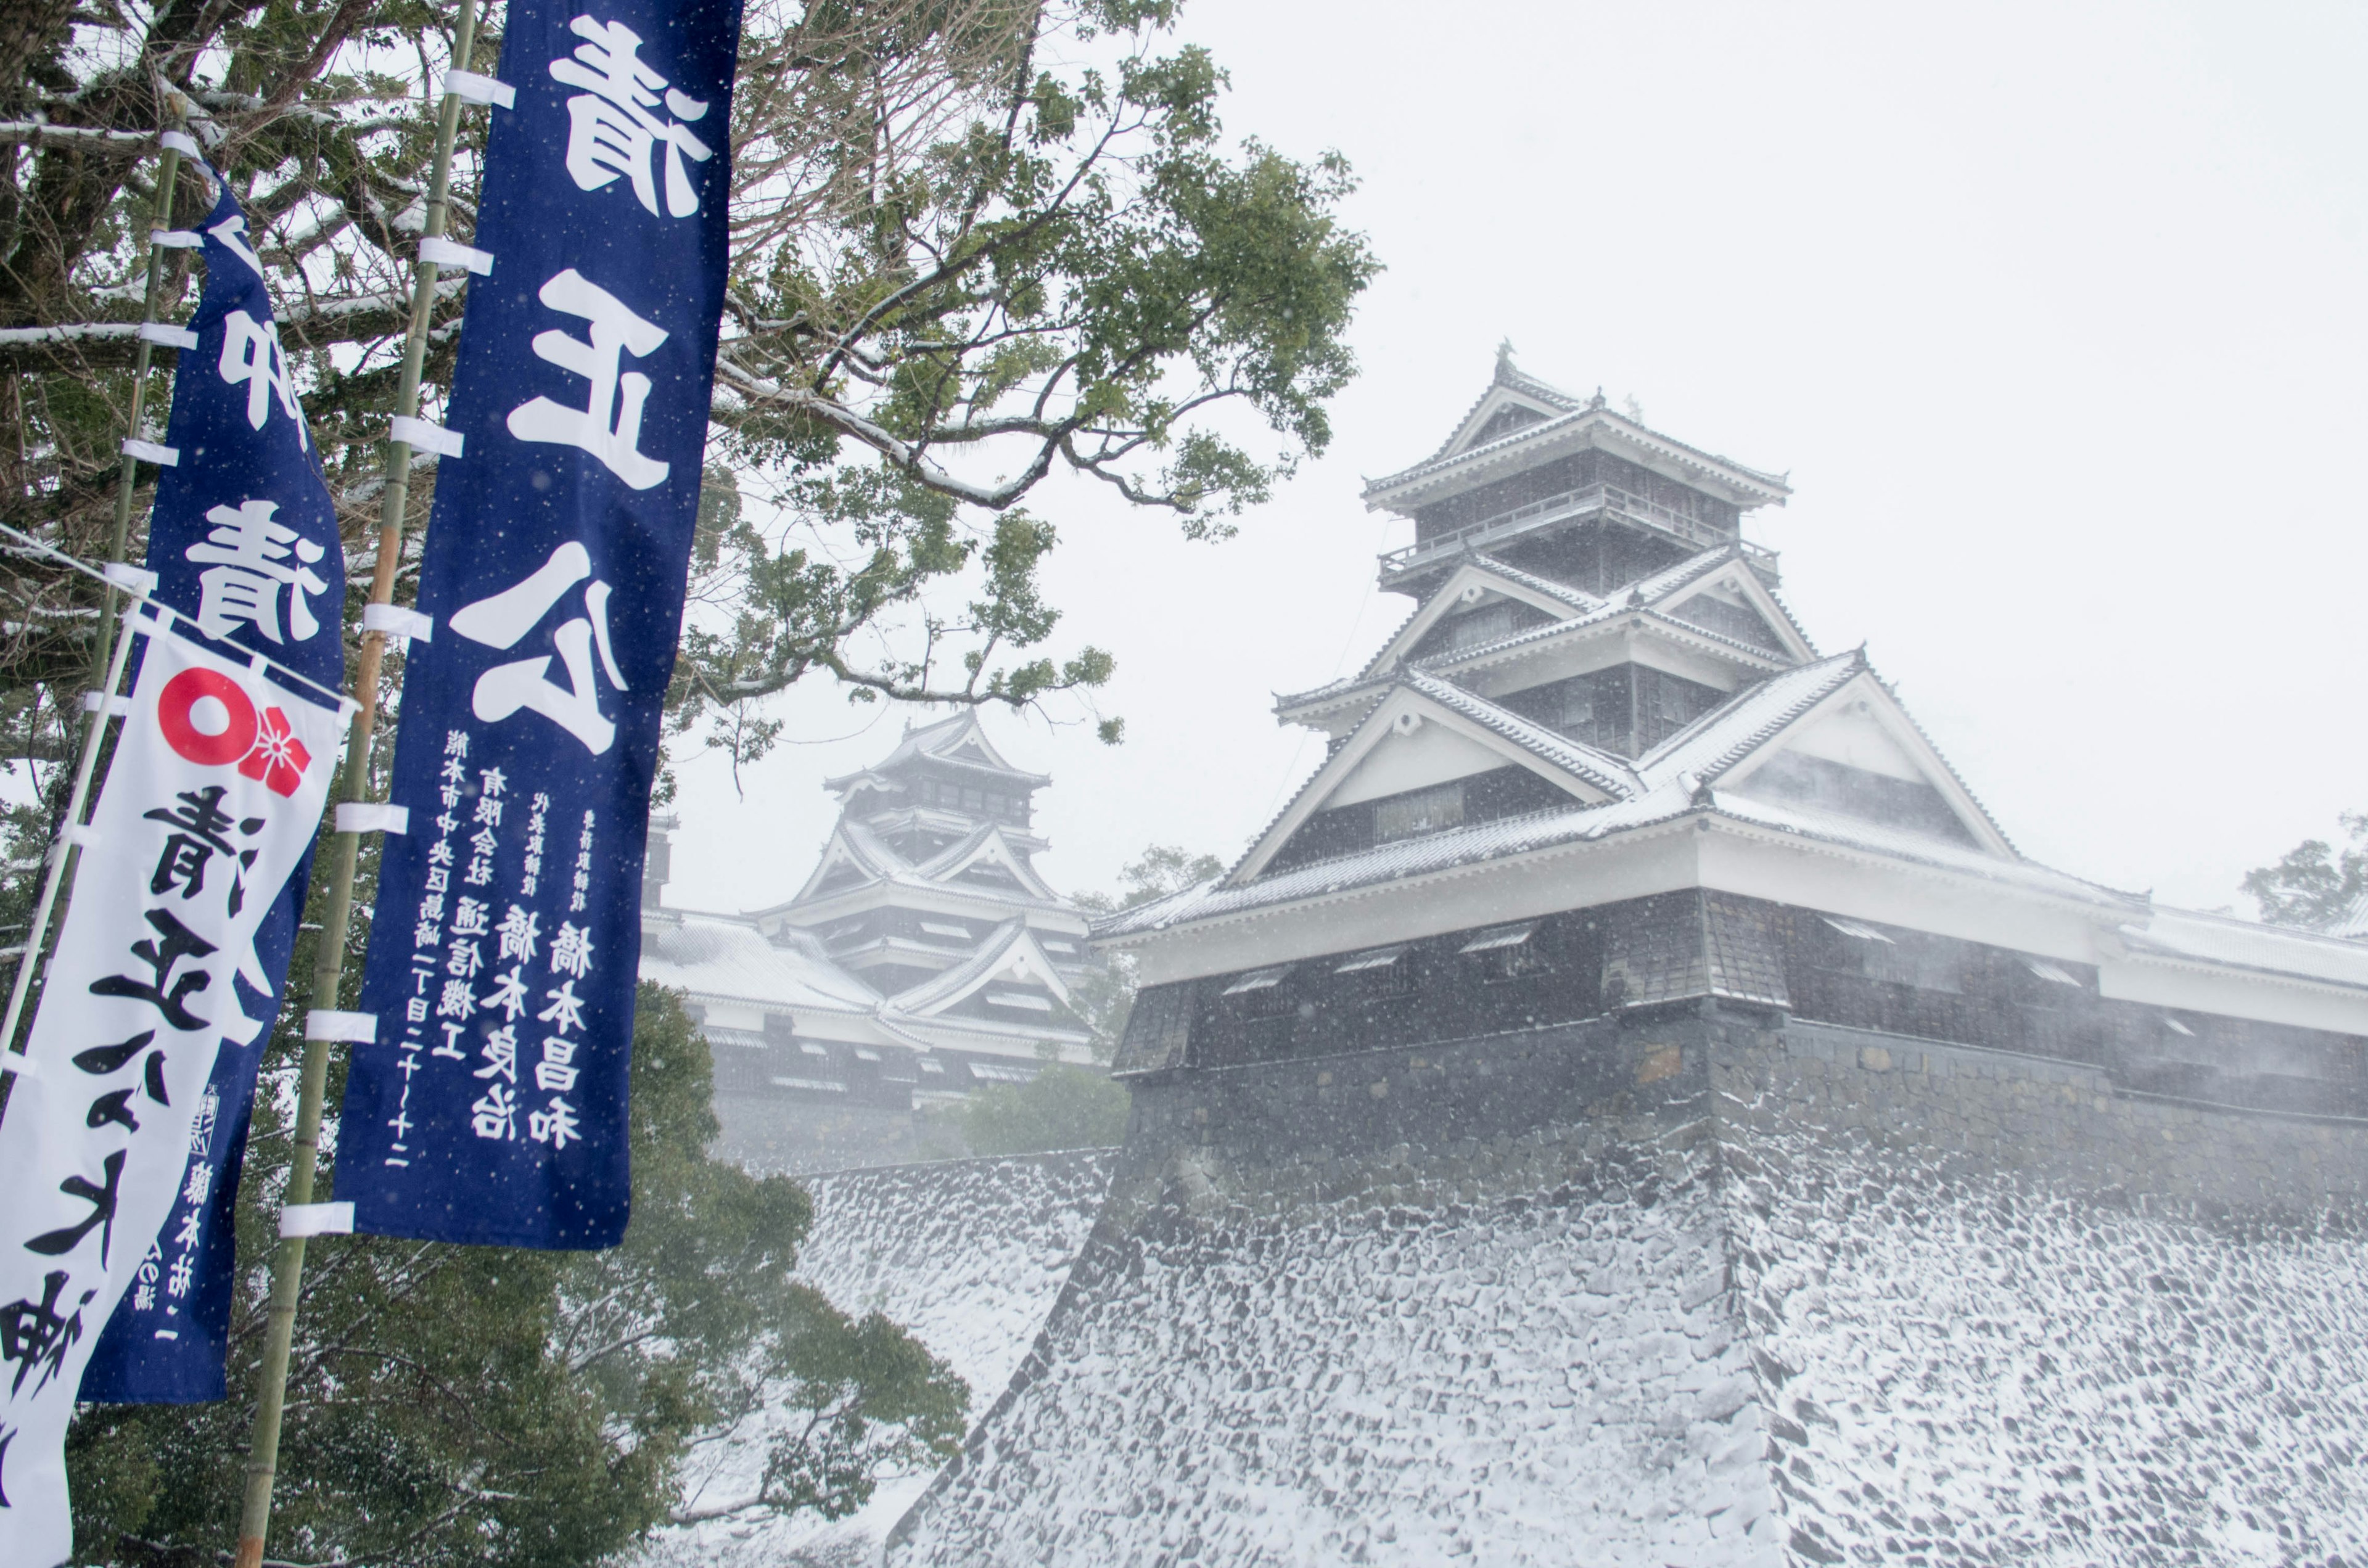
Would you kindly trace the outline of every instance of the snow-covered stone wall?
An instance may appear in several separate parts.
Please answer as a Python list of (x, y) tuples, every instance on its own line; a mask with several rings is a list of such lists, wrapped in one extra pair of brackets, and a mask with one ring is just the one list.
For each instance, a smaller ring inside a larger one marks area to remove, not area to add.
[[(970, 1384), (973, 1415), (985, 1411), (1008, 1384), (1069, 1275), (1108, 1188), (1117, 1152), (1087, 1151), (855, 1170), (803, 1178), (814, 1204), (814, 1222), (800, 1258), (799, 1276), (850, 1314), (880, 1311), (915, 1335)], [(888, 1478), (863, 1509), (836, 1523), (751, 1514), (665, 1530), (642, 1551), (643, 1568), (819, 1568), (877, 1562), (882, 1537), (930, 1479), (924, 1474)], [(689, 1481), (693, 1506), (753, 1494), (774, 1426), (757, 1418), (706, 1448)]]
[(1272, 1064), (1144, 1088), (1109, 1207), (1037, 1345), (954, 1465), (897, 1526), (891, 1564), (1642, 1563), (2338, 1564), (2368, 1562), (2368, 1125), (2181, 1105), (2124, 1094), (2084, 1066), (1829, 1028), (1695, 1017), (1634, 1029), (1598, 1024), (1428, 1050)]

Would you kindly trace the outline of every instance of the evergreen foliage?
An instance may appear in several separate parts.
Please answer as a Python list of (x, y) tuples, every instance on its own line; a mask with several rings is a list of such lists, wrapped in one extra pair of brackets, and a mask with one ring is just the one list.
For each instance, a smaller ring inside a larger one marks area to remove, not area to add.
[[(811, 1215), (803, 1190), (784, 1177), (754, 1177), (703, 1153), (714, 1134), (710, 1052), (673, 994), (644, 983), (640, 994), (632, 1074), (634, 1220), (620, 1247), (575, 1254), (440, 1245), (361, 1236), (316, 1240), (298, 1323), (276, 1504), (274, 1558), (414, 1568), (434, 1564), (573, 1565), (598, 1562), (676, 1516), (676, 1470), (691, 1447), (768, 1405), (793, 1414), (768, 1454), (762, 1493), (699, 1508), (700, 1517), (757, 1506), (842, 1516), (862, 1503), (882, 1468), (935, 1465), (950, 1456), (962, 1435), (968, 1392), (946, 1366), (879, 1314), (851, 1319), (790, 1277)], [(80, 1562), (207, 1562), (234, 1533), (262, 1335), (269, 1238), (290, 1150), (286, 1131), (299, 1041), (285, 1028), (273, 1040), (240, 1201), (242, 1287), (233, 1320), (229, 1400), (212, 1405), (86, 1407), (69, 1439)]]
[(1130, 1098), (1127, 1089), (1102, 1074), (1050, 1062), (1026, 1085), (993, 1085), (978, 1090), (954, 1112), (965, 1144), (976, 1155), (1002, 1155), (1114, 1146), (1124, 1139)]
[[(1324, 406), (1354, 370), (1343, 333), (1376, 265), (1336, 213), (1352, 181), (1337, 156), (1302, 163), (1221, 130), (1222, 72), (1204, 51), (1165, 44), (1171, 0), (750, 0), (734, 116), (734, 268), (671, 738), (749, 761), (780, 735), (757, 703), (816, 671), (861, 697), (1028, 704), (1108, 680), (1107, 652), (1052, 649), (1059, 617), (1039, 577), (1057, 532), (1020, 505), (1053, 472), (1090, 478), (1210, 539), (1330, 435)], [(343, 1238), (315, 1242), (301, 1312), (273, 1537), (276, 1560), (384, 1564), (594, 1562), (679, 1510), (673, 1480), (688, 1447), (764, 1407), (802, 1410), (772, 1450), (760, 1495), (711, 1505), (847, 1511), (884, 1466), (929, 1463), (960, 1437), (966, 1392), (915, 1343), (879, 1317), (852, 1322), (789, 1279), (807, 1211), (798, 1188), (708, 1162), (708, 1055), (672, 999), (644, 987), (633, 1068), (635, 1221), (620, 1249), (578, 1256)], [(0, 21), (0, 490), (9, 523), (85, 560), (108, 553), (150, 232), (160, 210), (152, 134), (184, 115), (247, 211), (347, 542), (351, 646), (379, 521), (381, 471), (441, 79), (462, 0), (172, 0), (113, 10), (26, 0)], [(86, 1562), (212, 1562), (233, 1535), (261, 1341), (262, 1287), (293, 1109), (294, 1008), (270, 1039), (240, 1206), (242, 1287), (223, 1404), (88, 1410), (72, 1435), (79, 1549)], [(91, 585), (26, 553), (0, 551), (0, 762), (35, 801), (6, 810), (0, 947), (18, 937), (71, 767), (97, 620)], [(1054, 1076), (1010, 1123), (1066, 1142), (1104, 1142), (1115, 1101)], [(451, 369), (466, 278), (438, 285), (427, 365), (429, 416)], [(466, 112), (454, 164), (454, 239), (468, 241), (489, 116)], [(185, 317), (198, 290), (189, 252), (163, 256), (162, 316)], [(433, 494), (434, 461), (420, 460), (408, 494), (415, 543)], [(158, 348), (146, 399), (161, 422), (176, 355)], [(493, 9), (472, 67), (495, 70), (502, 13)], [(138, 560), (152, 470), (141, 469), (129, 551)], [(204, 195), (185, 169), (174, 213), (186, 222)], [(313, 966), (308, 932), (290, 969), (299, 997)], [(365, 846), (359, 893), (367, 911), (375, 854)]]
[(2305, 840), (2271, 865), (2248, 871), (2241, 889), (2259, 904), (2262, 918), (2272, 923), (2328, 930), (2360, 912), (2368, 898), (2368, 813), (2344, 813), (2340, 820), (2349, 841), (2340, 851), (2323, 840)]
[[(1355, 369), (1342, 335), (1376, 264), (1336, 215), (1353, 181), (1337, 155), (1303, 163), (1222, 130), (1223, 72), (1203, 50), (1169, 44), (1171, 0), (751, 0), (734, 106), (733, 265), (713, 408), (715, 444), (691, 615), (671, 700), (676, 735), (750, 761), (780, 735), (754, 703), (817, 671), (860, 696), (1025, 704), (1104, 684), (1113, 665), (1105, 650), (1049, 651), (1060, 617), (1039, 575), (1057, 530), (1020, 505), (1049, 473), (1082, 475), (1208, 538), (1331, 436), (1324, 407)], [(462, 0), (177, 0), (113, 12), (28, 0), (0, 33), (0, 323), (10, 441), (0, 442), (0, 488), (12, 519), (74, 554), (100, 556), (110, 526), (154, 191), (152, 133), (181, 111), (244, 202), (347, 530), (357, 596), (379, 511), (385, 421), (395, 389), (440, 76)], [(90, 587), (33, 559), (0, 553), (0, 754), (55, 762), (71, 742), (70, 711), (26, 689), (69, 692), (89, 663)], [(455, 239), (469, 240), (489, 116), (467, 112), (454, 165)], [(439, 284), (427, 370), (431, 391), (450, 375), (466, 278)], [(190, 254), (165, 256), (165, 315), (176, 320), (194, 300)], [(501, 48), (499, 9), (488, 16), (472, 65), (490, 72)], [(166, 407), (173, 351), (157, 349), (149, 406)], [(421, 462), (410, 493), (416, 527), (433, 494), (433, 462)], [(185, 219), (203, 197), (185, 172), (175, 209)]]
[[(1223, 874), (1225, 866), (1213, 856), (1194, 854), (1179, 846), (1152, 845), (1122, 869), (1117, 892), (1078, 894), (1076, 903), (1093, 915), (1106, 915), (1138, 906)], [(1123, 953), (1105, 953), (1093, 971), (1071, 987), (1073, 1004), (1095, 1032), (1098, 1056), (1107, 1061), (1123, 1035), (1137, 988), (1133, 957)], [(1080, 1147), (1084, 1144), (1048, 1145), (1048, 1147)]]

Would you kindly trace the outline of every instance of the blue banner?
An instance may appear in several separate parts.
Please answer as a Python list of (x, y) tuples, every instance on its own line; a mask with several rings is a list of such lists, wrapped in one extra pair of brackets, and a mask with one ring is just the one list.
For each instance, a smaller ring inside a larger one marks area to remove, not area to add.
[[(217, 200), (199, 229), (207, 278), (177, 369), (165, 444), (176, 460), (160, 471), (145, 563), (158, 576), (153, 596), (179, 612), (176, 630), (233, 660), (257, 653), (333, 691), (343, 689), (345, 564), (336, 521), (241, 208), (227, 185), (207, 169)], [(193, 1127), (187, 1169), (170, 1215), (97, 1343), (79, 1390), (85, 1402), (192, 1402), (223, 1398), (225, 1352), (235, 1267), (234, 1206), (263, 1038), (281, 1007), (286, 971), (312, 869), (309, 847), (281, 888), (251, 892), (272, 903), (254, 940), (254, 965), (240, 964), (231, 984), (236, 1002)]]
[(465, 445), (440, 465), (417, 595), (433, 639), (411, 643), (391, 790), (411, 829), (386, 841), (361, 998), (378, 1036), (354, 1052), (339, 1124), (336, 1189), (363, 1233), (468, 1243), (583, 1249), (616, 1244), (628, 1220), (627, 1074), (639, 945), (638, 888), (665, 693), (673, 668), (694, 528), (727, 257), (729, 101), (740, 28), (738, 0), (603, 0), (591, 11), (517, 0), (508, 12), (500, 58), (516, 106), (495, 113), (474, 244), (494, 261), (471, 288), (445, 428)]

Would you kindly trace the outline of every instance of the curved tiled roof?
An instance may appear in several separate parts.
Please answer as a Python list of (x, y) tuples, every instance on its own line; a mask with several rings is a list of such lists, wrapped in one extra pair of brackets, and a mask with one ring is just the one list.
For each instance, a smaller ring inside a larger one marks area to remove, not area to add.
[(1400, 672), (1397, 682), (1508, 740), (1615, 799), (1637, 792), (1640, 778), (1625, 761), (1613, 754), (1560, 734), (1415, 667)]
[[(1365, 494), (1369, 506), (1379, 506), (1378, 494), (1442, 474), (1449, 469), (1486, 456), (1500, 455), (1547, 434), (1566, 431), (1588, 423), (1600, 423), (1628, 442), (1670, 458), (1688, 467), (1739, 481), (1744, 488), (1759, 491), (1770, 500), (1781, 500), (1790, 490), (1783, 476), (1753, 469), (1672, 438), (1614, 412), (1595, 399), (1582, 404), (1558, 392), (1554, 396), (1568, 405), (1563, 412), (1460, 451), (1452, 450), (1453, 437), (1439, 453), (1406, 470), (1368, 483)], [(1542, 402), (1549, 400), (1525, 384), (1503, 383)], [(1469, 412), (1457, 426), (1458, 434), (1472, 415)]]
[(768, 938), (746, 917), (668, 910), (666, 921), (651, 923), (643, 934), (640, 977), (700, 997), (756, 1002), (857, 1015), (871, 1013), (881, 1004), (879, 994), (855, 975), (832, 963), (803, 932), (778, 942)]

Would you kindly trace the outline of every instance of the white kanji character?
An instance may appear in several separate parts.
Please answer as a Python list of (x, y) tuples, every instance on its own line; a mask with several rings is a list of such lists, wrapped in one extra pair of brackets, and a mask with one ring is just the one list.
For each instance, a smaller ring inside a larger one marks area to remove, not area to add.
[(516, 1136), (515, 1121), (518, 1105), (514, 1092), (505, 1084), (497, 1082), (489, 1085), (484, 1096), (471, 1106), (472, 1130), (479, 1138), (495, 1140), (514, 1140)]
[(522, 980), (522, 968), (514, 968), (510, 971), (496, 974), (495, 991), (480, 998), (480, 1006), (489, 1012), (498, 1007), (503, 1010), (507, 1018), (513, 1023), (529, 1005), (527, 989)]
[(564, 921), (553, 937), (550, 964), (552, 972), (571, 974), (581, 979), (587, 974), (594, 948), (587, 930)]
[(481, 795), (475, 802), (472, 820), (476, 823), (497, 827), (501, 822), (505, 803), (492, 795)]
[(544, 994), (552, 1003), (551, 1006), (537, 1014), (538, 1020), (550, 1023), (563, 1035), (571, 1029), (581, 1031), (584, 1027), (582, 1016), (583, 1001), (575, 995), (573, 979), (562, 983), (561, 987), (546, 991)]
[(446, 973), (465, 980), (473, 980), (482, 971), (480, 944), (473, 939), (461, 938), (456, 937), (448, 949)]
[(191, 1208), (184, 1212), (181, 1223), (174, 1238), (176, 1246), (186, 1249), (197, 1245), (200, 1238), (202, 1215), (197, 1209)]
[(256, 323), (244, 310), (234, 310), (225, 317), (225, 339), (218, 368), (221, 380), (229, 385), (247, 385), (246, 419), (252, 429), (262, 430), (268, 415), (270, 401), (275, 394), (283, 413), (295, 424), (300, 448), (309, 449), (309, 439), (302, 414), (273, 320)]
[(456, 785), (466, 785), (467, 769), (463, 762), (458, 757), (448, 757), (444, 762), (439, 775), (440, 780)]
[(545, 307), (589, 322), (589, 343), (557, 330), (545, 330), (530, 340), (535, 356), (591, 381), (586, 407), (574, 409), (540, 395), (512, 410), (507, 426), (518, 440), (576, 446), (600, 460), (623, 483), (634, 490), (647, 490), (666, 479), (671, 464), (646, 457), (637, 448), (645, 403), (654, 385), (647, 374), (619, 370), (623, 353), (647, 358), (670, 335), (570, 267), (542, 284), (537, 297)]
[(466, 757), (469, 748), (469, 738), (466, 731), (450, 730), (447, 734), (444, 752), (447, 756)]
[(536, 956), (539, 945), (539, 916), (519, 904), (512, 903), (496, 930), (499, 944), (498, 958), (504, 960), (516, 959), (522, 963), (530, 962)]
[(183, 1190), (183, 1199), (193, 1205), (203, 1204), (210, 1191), (212, 1173), (207, 1165), (193, 1162), (188, 1169)]
[[(560, 624), (552, 636), (570, 681), (564, 688), (545, 678), (552, 659), (547, 655), (497, 665), (480, 674), (472, 692), (472, 710), (480, 720), (497, 723), (526, 709), (539, 713), (563, 727), (597, 756), (614, 744), (615, 724), (600, 711), (593, 659), (596, 647), (601, 668), (618, 691), (628, 689), (611, 648), (608, 614), (610, 585), (596, 578), (585, 590), (586, 613)], [(571, 541), (558, 546), (541, 567), (511, 587), (463, 607), (450, 618), (452, 631), (486, 646), (507, 651), (532, 631), (568, 591), (591, 574), (589, 553), (581, 543)]]
[(201, 1158), (209, 1149), (219, 1113), (220, 1096), (210, 1084), (201, 1097), (192, 1122), (189, 1144), (189, 1152), (193, 1158)]
[(507, 782), (506, 775), (499, 767), (481, 771), (482, 792), (487, 797), (499, 798), (504, 794)]
[(488, 1032), (481, 1051), (487, 1065), (474, 1071), (473, 1075), (481, 1079), (498, 1076), (513, 1084), (516, 1080), (516, 1040), (514, 1027), (504, 1025)]
[(176, 1298), (186, 1296), (193, 1286), (195, 1254), (185, 1252), (176, 1256), (170, 1265), (166, 1278), (166, 1289), (169, 1294)]
[(153, 1310), (156, 1303), (156, 1291), (153, 1283), (144, 1279), (136, 1285), (133, 1293), (133, 1305), (135, 1310), (144, 1312)]
[(659, 212), (653, 165), (657, 146), (665, 145), (666, 211), (676, 219), (696, 215), (700, 199), (689, 181), (683, 158), (708, 162), (713, 151), (684, 125), (652, 114), (663, 91), (667, 108), (681, 120), (701, 120), (711, 106), (671, 88), (666, 79), (637, 58), (642, 38), (621, 23), (597, 23), (587, 15), (572, 20), (571, 31), (589, 41), (547, 67), (552, 79), (587, 91), (569, 98), (570, 134), (564, 166), (580, 189), (593, 192), (626, 176), (640, 204), (654, 216)]
[(539, 1088), (548, 1092), (563, 1093), (572, 1090), (580, 1071), (571, 1064), (576, 1047), (575, 1043), (554, 1038), (546, 1038), (541, 1046), (541, 1060), (535, 1067), (535, 1079)]
[(472, 898), (464, 896), (459, 899), (454, 911), (451, 928), (454, 936), (481, 936), (488, 932), (489, 904)]
[[(215, 525), (204, 540), (188, 546), (183, 553), (189, 562), (209, 567), (199, 575), (201, 592), (197, 625), (208, 637), (225, 638), (240, 622), (250, 622), (271, 642), (310, 640), (321, 628), (306, 597), (325, 593), (328, 585), (312, 567), (324, 557), (324, 546), (272, 519), (278, 503), (260, 499), (210, 508), (206, 518)], [(287, 635), (283, 637), (281, 606), (284, 590)]]
[(546, 1110), (529, 1113), (529, 1134), (537, 1142), (551, 1142), (555, 1150), (564, 1150), (569, 1141), (584, 1141), (578, 1130), (578, 1121), (575, 1109), (563, 1099), (555, 1097), (550, 1101)]
[(472, 1017), (477, 1006), (477, 1000), (469, 983), (461, 978), (444, 981), (436, 1011), (439, 1017), (457, 1017), (464, 1020)]

